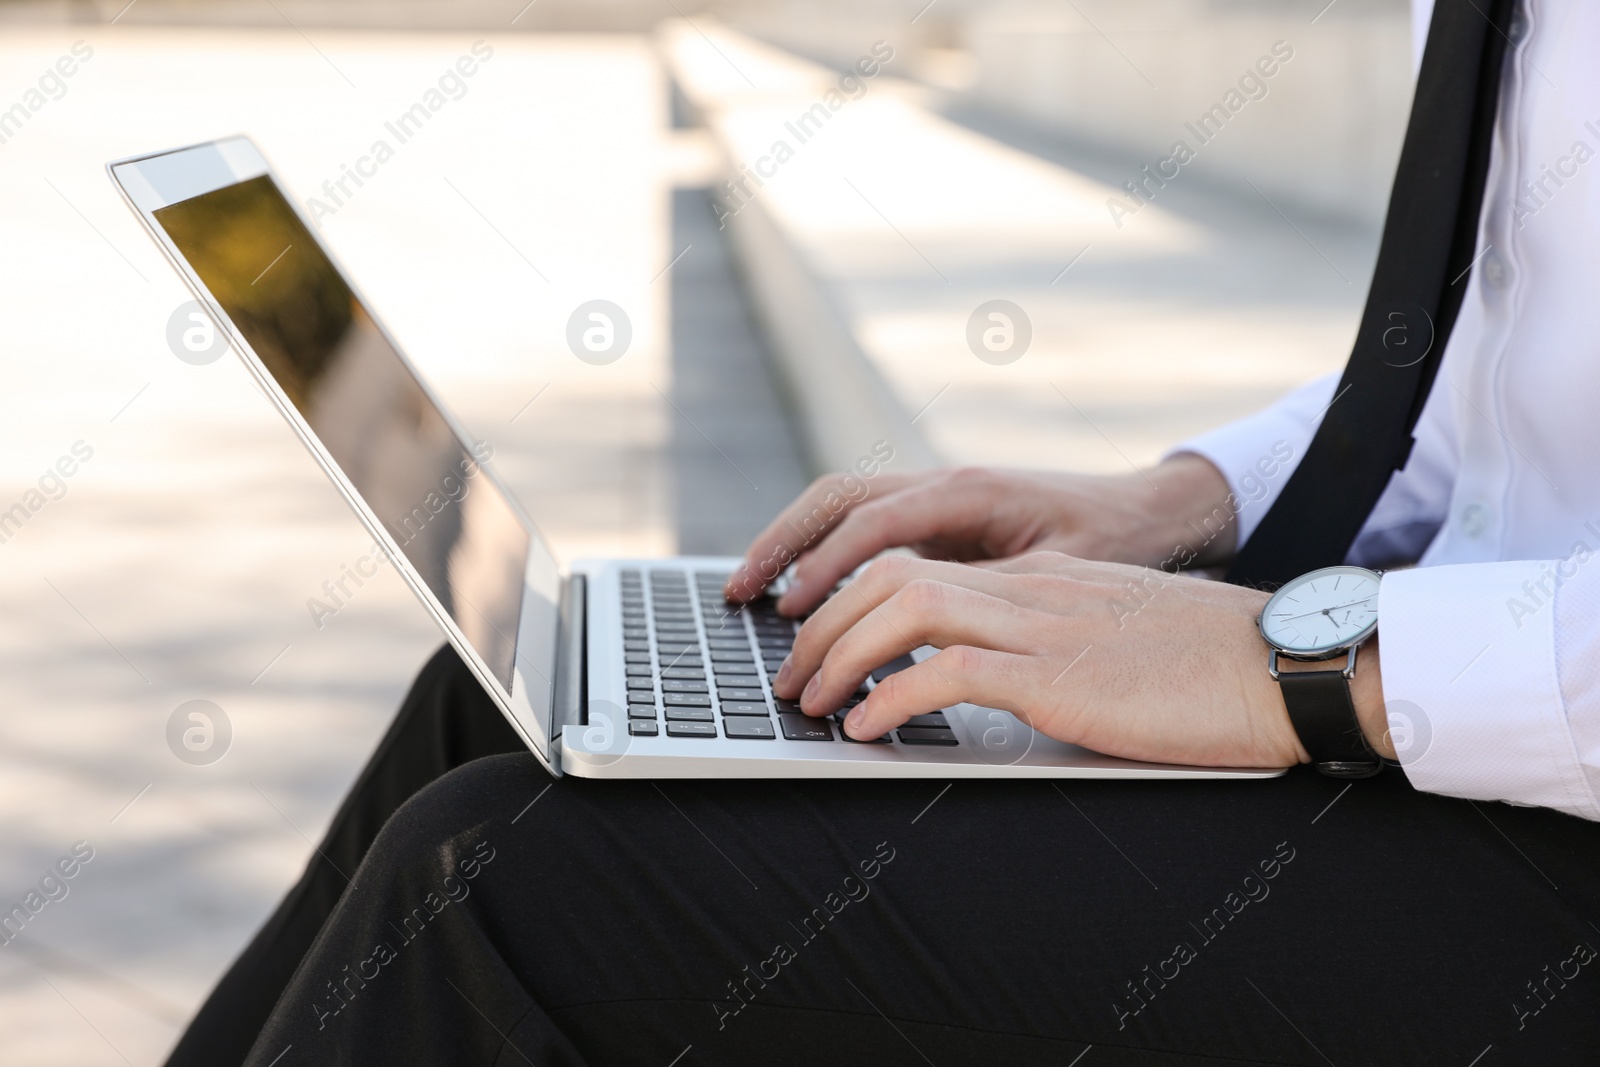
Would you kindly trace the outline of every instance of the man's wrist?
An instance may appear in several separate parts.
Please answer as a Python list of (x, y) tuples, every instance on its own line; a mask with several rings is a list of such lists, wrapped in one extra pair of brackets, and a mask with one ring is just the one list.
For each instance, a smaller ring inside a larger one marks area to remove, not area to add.
[[(1358, 649), (1356, 670), (1349, 681), (1350, 698), (1367, 744), (1374, 752), (1388, 759), (1396, 758), (1389, 730), (1382, 693), (1381, 667), (1377, 639), (1373, 637)], [(1280, 684), (1269, 681), (1273, 727), (1285, 729), (1292, 740), (1286, 746), (1300, 763), (1313, 760), (1301, 742), (1290, 717)], [(1279, 657), (1279, 671), (1286, 673), (1309, 671), (1332, 671), (1343, 667), (1344, 658), (1342, 653), (1336, 661), (1298, 661)], [(1264, 661), (1261, 675), (1266, 676)]]
[(1358, 652), (1356, 669), (1350, 683), (1351, 697), (1361, 728), (1369, 746), (1381, 756), (1391, 760), (1397, 758), (1390, 734), (1382, 688), (1381, 660), (1378, 639), (1374, 637), (1362, 645)]
[(1149, 513), (1161, 517), (1159, 544), (1150, 546), (1165, 559), (1173, 558), (1182, 566), (1205, 566), (1231, 559), (1237, 544), (1237, 515), (1232, 505), (1231, 492), (1227, 479), (1208, 459), (1196, 453), (1177, 453), (1140, 475)]

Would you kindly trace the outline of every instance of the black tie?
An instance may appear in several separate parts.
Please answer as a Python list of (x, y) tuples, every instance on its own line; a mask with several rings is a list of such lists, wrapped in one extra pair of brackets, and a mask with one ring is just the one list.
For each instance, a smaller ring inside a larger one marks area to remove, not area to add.
[(1414, 443), (1412, 432), (1434, 380), (1475, 260), (1479, 217), (1491, 149), (1503, 57), (1514, 0), (1436, 0), (1371, 286), (1353, 351), (1315, 437), (1282, 492), (1230, 567), (1228, 582), (1271, 588), (1313, 569), (1340, 564), (1395, 471), (1404, 467)]

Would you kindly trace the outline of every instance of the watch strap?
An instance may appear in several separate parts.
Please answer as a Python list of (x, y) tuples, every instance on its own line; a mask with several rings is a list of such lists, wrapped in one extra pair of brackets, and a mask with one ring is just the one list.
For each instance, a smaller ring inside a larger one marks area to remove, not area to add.
[(1351, 699), (1349, 681), (1343, 669), (1280, 672), (1278, 679), (1291, 723), (1318, 771), (1330, 777), (1361, 778), (1377, 774), (1383, 767), (1381, 759), (1367, 744)]

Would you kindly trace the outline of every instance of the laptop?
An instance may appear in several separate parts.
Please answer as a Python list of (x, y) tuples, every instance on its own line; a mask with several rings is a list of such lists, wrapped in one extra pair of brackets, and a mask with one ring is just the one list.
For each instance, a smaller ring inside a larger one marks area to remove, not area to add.
[[(326, 249), (252, 140), (236, 137), (108, 163), (110, 177), (269, 399), (276, 405), (533, 754), (553, 775), (624, 778), (739, 777), (956, 777), (1267, 778), (1282, 769), (1193, 767), (1139, 762), (1106, 756), (1038, 734), (1008, 712), (963, 704), (923, 715), (874, 743), (849, 740), (835, 718), (813, 718), (772, 695), (771, 681), (799, 626), (776, 612), (770, 597), (740, 608), (725, 603), (720, 589), (739, 560), (708, 557), (590, 560), (564, 567), (488, 463), (490, 449), (470, 437), (424, 382)], [(852, 702), (909, 658), (876, 671)]]

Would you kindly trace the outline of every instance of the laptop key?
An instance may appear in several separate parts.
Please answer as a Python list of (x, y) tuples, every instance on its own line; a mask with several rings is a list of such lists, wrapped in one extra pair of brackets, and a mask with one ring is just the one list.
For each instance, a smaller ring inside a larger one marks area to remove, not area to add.
[(665, 668), (661, 671), (661, 676), (665, 679), (705, 680), (705, 671), (697, 667), (677, 666)]
[(644, 640), (625, 639), (624, 644), (624, 651), (630, 653), (648, 653), (650, 650), (649, 642)]
[(801, 714), (800, 702), (795, 700), (775, 699), (776, 709), (781, 713), (790, 713)]
[(663, 679), (662, 684), (663, 692), (682, 693), (707, 693), (707, 684), (704, 680), (684, 679)]
[(647, 652), (627, 652), (625, 655), (625, 662), (630, 665), (643, 664), (649, 664), (652, 660)]
[(712, 703), (710, 696), (705, 693), (665, 692), (663, 696), (663, 703), (670, 706), (711, 708)]
[(953, 731), (945, 728), (913, 727), (903, 727), (897, 731), (899, 740), (904, 744), (923, 745), (954, 746), (959, 743)]
[(718, 693), (719, 698), (724, 701), (743, 701), (764, 703), (766, 698), (764, 691), (757, 687), (724, 687), (719, 684)]
[(753, 657), (750, 651), (746, 648), (738, 650), (712, 649), (711, 654), (712, 662), (725, 663), (753, 663)]
[(654, 704), (630, 703), (628, 707), (628, 718), (633, 719), (643, 718), (654, 719), (658, 713)]
[(948, 729), (949, 723), (943, 712), (935, 712), (913, 716), (903, 725), (909, 727), (932, 727)]
[(714, 713), (708, 708), (670, 707), (665, 708), (666, 718), (670, 721), (682, 721), (711, 722), (715, 721)]
[(812, 741), (830, 741), (834, 739), (830, 721), (826, 719), (819, 719), (801, 714), (790, 713), (778, 715), (783, 735), (786, 739)]
[(881, 682), (890, 675), (897, 673), (914, 665), (914, 661), (909, 654), (904, 654), (870, 672), (870, 677), (876, 682)]
[(723, 716), (767, 716), (770, 710), (764, 700), (754, 701), (735, 701), (723, 700), (720, 705)]
[(739, 739), (775, 739), (775, 731), (769, 718), (729, 718), (722, 721), (725, 737)]
[(716, 738), (718, 734), (717, 727), (714, 722), (668, 722), (666, 731), (668, 736), (682, 737)]
[(627, 676), (634, 677), (639, 676), (648, 677), (652, 674), (653, 670), (647, 659), (644, 663), (631, 663), (626, 665), (625, 672)]
[(741, 667), (740, 673), (725, 673), (723, 669), (730, 665), (720, 664), (716, 673), (716, 680), (719, 688), (726, 687), (752, 689), (760, 690), (761, 680), (758, 676)]
[(840, 726), (840, 736), (843, 740), (854, 743), (863, 744), (891, 744), (891, 739), (887, 734), (874, 739), (866, 740), (859, 739), (852, 737)]
[(654, 689), (654, 681), (652, 677), (647, 675), (643, 677), (629, 677), (627, 680), (626, 688), (630, 690), (639, 690), (650, 691)]
[(635, 720), (629, 722), (629, 734), (635, 736), (657, 736), (659, 732), (659, 724), (653, 720), (646, 721), (642, 720)]

